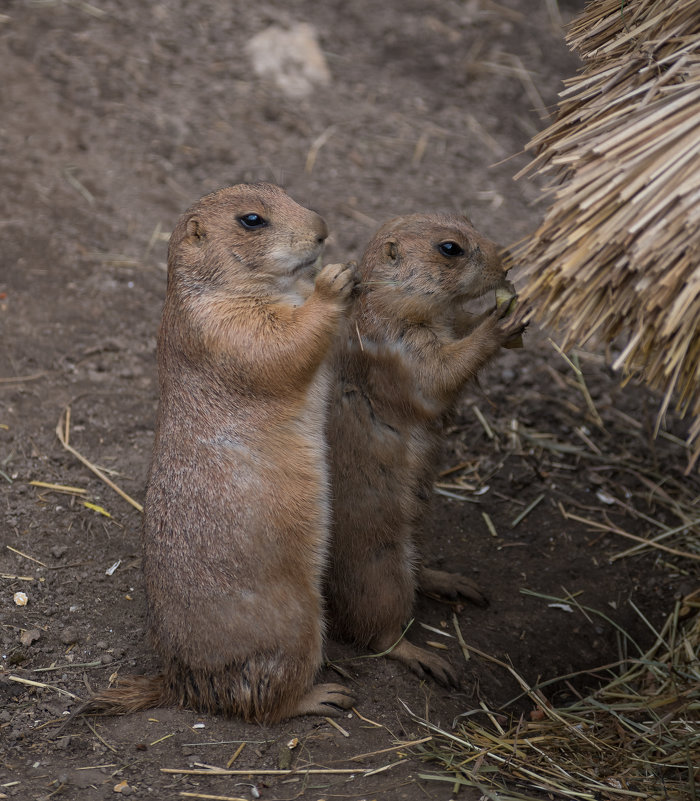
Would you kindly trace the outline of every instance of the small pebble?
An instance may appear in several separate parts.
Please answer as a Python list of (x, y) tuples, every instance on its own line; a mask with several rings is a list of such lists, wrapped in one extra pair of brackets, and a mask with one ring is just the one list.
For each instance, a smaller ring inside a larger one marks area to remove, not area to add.
[(68, 549), (67, 545), (62, 545), (58, 544), (60, 545), (55, 545), (51, 548), (50, 552), (54, 558), (59, 559), (63, 557)]
[(67, 627), (60, 633), (60, 640), (62, 644), (70, 645), (78, 642), (79, 638), (79, 634), (77, 628), (73, 627)]
[(33, 629), (22, 632), (19, 639), (22, 645), (29, 646), (31, 645), (39, 639), (41, 635), (40, 629)]

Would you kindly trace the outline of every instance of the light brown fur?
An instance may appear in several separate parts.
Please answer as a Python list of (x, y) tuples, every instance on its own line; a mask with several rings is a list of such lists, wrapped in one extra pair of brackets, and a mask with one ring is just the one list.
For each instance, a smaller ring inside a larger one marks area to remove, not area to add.
[[(272, 184), (236, 185), (203, 198), (182, 216), (170, 239), (167, 291), (158, 341), (160, 404), (146, 497), (143, 532), (145, 584), (150, 632), (164, 667), (162, 677), (131, 678), (93, 699), (91, 708), (128, 711), (156, 704), (173, 704), (269, 724), (301, 713), (332, 715), (351, 704), (351, 696), (341, 685), (313, 683), (321, 663), (324, 632), (321, 592), (330, 517), (328, 473), (324, 429), (330, 374), (326, 357), (348, 305), (355, 277), (353, 268), (329, 264), (316, 276), (316, 264), (328, 231), (322, 218), (294, 202), (285, 192)], [(267, 224), (247, 229), (242, 221), (255, 213)]]
[[(378, 231), (367, 248), (360, 268), (361, 290), (334, 357), (336, 384), (328, 421), (334, 505), (331, 562), (326, 588), (329, 618), (334, 634), (381, 652), (398, 642), (411, 614), (417, 587), (452, 597), (461, 594), (483, 604), (484, 598), (473, 583), (457, 574), (428, 569), (421, 564), (420, 542), (446, 422), (466, 381), (475, 377), (514, 333), (513, 327), (496, 313), (488, 313), (464, 336), (462, 308), (466, 300), (477, 298), (504, 281), (504, 272), (496, 245), (477, 233), (465, 217), (440, 215), (412, 215), (391, 220)], [(421, 674), (426, 670), (443, 683), (456, 681), (448, 662), (415, 646), (404, 637), (390, 654)], [(444, 243), (454, 243), (454, 255), (439, 252)]]

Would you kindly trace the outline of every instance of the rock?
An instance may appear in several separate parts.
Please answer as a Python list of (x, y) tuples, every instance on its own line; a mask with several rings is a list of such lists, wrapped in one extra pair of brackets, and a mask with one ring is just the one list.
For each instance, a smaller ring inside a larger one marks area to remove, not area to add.
[(61, 631), (60, 638), (61, 643), (66, 645), (70, 645), (79, 642), (79, 633), (76, 627), (70, 626)]
[(54, 558), (59, 559), (64, 556), (68, 549), (67, 545), (62, 545), (54, 545), (50, 550), (50, 552)]
[(328, 85), (331, 78), (327, 63), (318, 43), (316, 29), (307, 23), (300, 23), (288, 29), (273, 25), (253, 37), (247, 45), (247, 51), (255, 71), (260, 77), (271, 81), (285, 94), (290, 97), (298, 98), (310, 95), (316, 85)]
[(40, 638), (41, 634), (40, 629), (30, 629), (32, 630), (27, 630), (22, 633), (19, 638), (22, 645), (29, 646), (35, 642)]
[(13, 600), (14, 598), (14, 603), (18, 606), (26, 606), (28, 602), (28, 595), (21, 591), (14, 593)]
[(66, 707), (59, 702), (43, 702), (38, 705), (38, 707), (41, 711), (49, 714), (55, 718), (59, 718), (62, 717)]

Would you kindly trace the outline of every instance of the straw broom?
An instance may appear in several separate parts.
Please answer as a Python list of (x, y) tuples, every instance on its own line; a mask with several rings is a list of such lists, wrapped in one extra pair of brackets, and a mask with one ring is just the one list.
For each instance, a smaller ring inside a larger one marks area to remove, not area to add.
[(677, 411), (695, 416), (688, 441), (695, 442), (692, 462), (700, 455), (700, 91), (700, 4), (694, 0), (593, 0), (573, 23), (566, 39), (584, 60), (583, 70), (566, 84), (556, 121), (528, 144), (537, 155), (524, 172), (535, 171), (550, 176), (553, 201), (534, 237), (514, 248), (516, 258), (524, 267), (525, 286), (520, 296), (528, 315), (544, 325), (564, 329), (564, 348), (595, 338), (609, 342), (624, 333), (627, 342), (613, 366), (636, 375), (664, 394), (659, 420), (675, 395)]

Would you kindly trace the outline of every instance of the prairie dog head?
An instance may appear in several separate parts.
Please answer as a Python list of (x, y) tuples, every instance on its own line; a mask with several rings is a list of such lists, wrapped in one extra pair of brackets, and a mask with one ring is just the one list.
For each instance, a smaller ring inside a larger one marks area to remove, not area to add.
[(168, 283), (178, 283), (196, 293), (211, 289), (239, 295), (264, 296), (278, 293), (311, 291), (328, 231), (325, 221), (319, 215), (295, 202), (284, 190), (270, 183), (233, 185), (203, 197), (182, 215), (171, 236), (168, 254)]
[(503, 282), (505, 273), (497, 245), (476, 231), (466, 217), (455, 215), (429, 214), (415, 214), (396, 218), (383, 225), (370, 242), (363, 257), (360, 269), (364, 292), (381, 295), (382, 301), (386, 303), (392, 298), (406, 307), (430, 314), (431, 310), (438, 314), (448, 311), (465, 301), (480, 297)]

